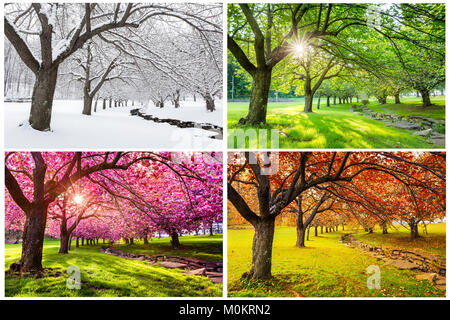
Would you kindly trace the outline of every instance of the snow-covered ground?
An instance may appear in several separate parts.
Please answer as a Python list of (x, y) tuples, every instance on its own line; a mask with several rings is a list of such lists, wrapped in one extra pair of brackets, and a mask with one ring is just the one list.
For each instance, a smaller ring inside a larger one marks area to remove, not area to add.
[(189, 100), (191, 101), (180, 101), (180, 108), (177, 109), (172, 106), (170, 102), (165, 101), (165, 108), (156, 108), (151, 100), (143, 110), (147, 114), (160, 118), (178, 119), (184, 121), (191, 121), (199, 123), (208, 123), (217, 125), (223, 128), (222, 109), (222, 101), (215, 101), (216, 111), (212, 112), (207, 112), (205, 102), (201, 99), (197, 99), (197, 101)]
[[(102, 105), (99, 100), (98, 111), (90, 116), (82, 115), (82, 100), (54, 100), (51, 127), (51, 132), (40, 132), (31, 128), (28, 123), (30, 103), (5, 103), (5, 148), (12, 149), (43, 150), (56, 149), (128, 149), (133, 148), (137, 150), (158, 149), (162, 150), (179, 149), (208, 150), (221, 149), (223, 141), (209, 138), (213, 132), (195, 128), (180, 128), (164, 123), (157, 123), (135, 116), (130, 116), (130, 110), (139, 106), (133, 106), (102, 109)], [(222, 101), (216, 101), (216, 112), (207, 112), (203, 102), (182, 101), (180, 109), (176, 109), (169, 103), (162, 109), (147, 105), (147, 113), (158, 117), (211, 123), (222, 126)]]

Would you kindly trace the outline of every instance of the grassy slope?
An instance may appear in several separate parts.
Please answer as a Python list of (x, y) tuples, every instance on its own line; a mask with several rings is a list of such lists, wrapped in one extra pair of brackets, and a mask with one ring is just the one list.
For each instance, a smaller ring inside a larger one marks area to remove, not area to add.
[[(407, 130), (390, 127), (386, 127), (384, 123), (351, 113), (349, 109), (355, 102), (351, 104), (333, 105), (326, 108), (324, 98), (319, 111), (314, 103), (313, 113), (307, 114), (303, 113), (304, 99), (297, 99), (293, 102), (269, 103), (268, 107), (267, 124), (264, 128), (279, 129), (286, 133), (288, 137), (280, 136), (279, 147), (284, 148), (429, 148), (438, 147), (431, 144), (423, 137), (412, 136)], [(237, 125), (238, 120), (247, 114), (248, 108), (248, 103), (237, 102), (228, 104), (228, 136), (231, 137), (234, 128), (251, 128)], [(438, 114), (444, 116), (445, 108), (441, 106)], [(419, 100), (417, 99), (408, 101), (413, 104), (417, 104)], [(256, 141), (252, 141), (250, 147), (256, 147)], [(370, 104), (376, 109), (378, 104)], [(443, 99), (437, 102), (444, 104)]]
[[(156, 296), (222, 296), (222, 285), (214, 284), (205, 277), (191, 276), (186, 276), (183, 270), (154, 267), (145, 262), (121, 258), (105, 254), (99, 251), (100, 246), (86, 246), (75, 248), (66, 255), (58, 254), (59, 240), (46, 240), (44, 246), (43, 266), (47, 268), (56, 268), (65, 275), (58, 277), (47, 276), (41, 279), (21, 278), (6, 276), (5, 281), (5, 296), (145, 296), (149, 297)], [(67, 275), (65, 270), (72, 265), (80, 267), (82, 283), (80, 290), (66, 290)], [(9, 268), (10, 264), (20, 259), (21, 249), (21, 244), (5, 244), (5, 271)], [(218, 245), (213, 240), (213, 246)], [(170, 240), (166, 239), (166, 244)]]
[(178, 256), (191, 257), (210, 261), (219, 262), (223, 262), (223, 254), (222, 235), (215, 235), (213, 236), (205, 235), (199, 236), (186, 236), (180, 237), (181, 248), (177, 249), (173, 249), (168, 241), (168, 238), (155, 239), (149, 242), (149, 246), (142, 243), (136, 243), (136, 239), (134, 245), (128, 245), (121, 243), (115, 245), (117, 248), (128, 252), (153, 255), (161, 254)]
[(445, 96), (440, 96), (438, 97), (431, 97), (434, 105), (429, 107), (422, 107), (422, 104), (420, 98), (413, 97), (409, 97), (401, 98), (401, 104), (395, 104), (393, 100), (388, 100), (386, 104), (382, 105), (378, 103), (371, 103), (368, 107), (372, 110), (376, 112), (386, 113), (386, 111), (393, 114), (404, 115), (420, 116), (433, 118), (438, 119), (445, 119)]
[(424, 234), (423, 228), (419, 229), (421, 237), (414, 241), (410, 241), (410, 235), (409, 230), (401, 226), (396, 226), (396, 228), (389, 230), (389, 235), (387, 238), (380, 229), (376, 229), (372, 235), (365, 232), (355, 233), (354, 236), (358, 239), (367, 243), (374, 245), (393, 248), (401, 248), (407, 250), (420, 252), (427, 254), (446, 258), (446, 224), (444, 223), (428, 224), (427, 229), (428, 235)]
[[(346, 297), (359, 296), (443, 296), (445, 292), (438, 290), (426, 281), (416, 282), (413, 271), (399, 270), (363, 253), (340, 244), (337, 239), (342, 233), (323, 234), (316, 237), (312, 235), (306, 243), (307, 247), (302, 249), (295, 247), (295, 239), (296, 235), (294, 227), (278, 227), (275, 233), (272, 268), (273, 280), (266, 282), (242, 281), (240, 276), (251, 268), (251, 246), (253, 233), (253, 229), (241, 230), (228, 230), (228, 288), (230, 296), (329, 296), (342, 296)], [(378, 265), (381, 270), (381, 290), (369, 290), (366, 285), (367, 279), (366, 268), (371, 265)]]

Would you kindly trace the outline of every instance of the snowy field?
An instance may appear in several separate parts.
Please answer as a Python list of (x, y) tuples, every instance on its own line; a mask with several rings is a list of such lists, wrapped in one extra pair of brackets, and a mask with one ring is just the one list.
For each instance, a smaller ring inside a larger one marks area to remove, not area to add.
[[(52, 149), (80, 148), (87, 149), (150, 149), (184, 149), (207, 150), (221, 149), (223, 141), (209, 138), (215, 134), (213, 132), (195, 128), (180, 128), (164, 123), (157, 123), (135, 116), (130, 116), (130, 110), (139, 106), (133, 106), (102, 109), (102, 102), (98, 103), (97, 112), (89, 116), (81, 114), (83, 104), (81, 100), (54, 100), (51, 126), (52, 132), (40, 132), (31, 128), (28, 123), (30, 103), (5, 103), (5, 147), (9, 149), (45, 150)], [(181, 101), (181, 108), (175, 109), (168, 101), (163, 109), (157, 108), (151, 105), (146, 106), (146, 112), (160, 118), (166, 118), (177, 119), (186, 121), (205, 122), (223, 126), (222, 101), (216, 101), (216, 111), (207, 113), (205, 104), (200, 101)]]
[(172, 106), (170, 102), (166, 102), (164, 108), (159, 108), (154, 106), (153, 102), (150, 101), (148, 105), (142, 110), (147, 114), (160, 118), (165, 118), (176, 119), (184, 121), (191, 121), (199, 123), (208, 123), (217, 125), (223, 127), (222, 101), (215, 101), (216, 111), (212, 112), (206, 112), (205, 102), (201, 99), (197, 99), (197, 101), (180, 101), (180, 107), (178, 110)]

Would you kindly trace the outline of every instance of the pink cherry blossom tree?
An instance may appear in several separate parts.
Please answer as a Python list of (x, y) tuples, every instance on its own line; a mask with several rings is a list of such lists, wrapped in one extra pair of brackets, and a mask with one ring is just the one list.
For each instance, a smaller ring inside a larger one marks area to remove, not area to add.
[(100, 238), (112, 240), (135, 237), (147, 237), (160, 230), (172, 236), (176, 247), (179, 234), (192, 231), (200, 225), (214, 220), (221, 221), (222, 209), (222, 162), (220, 153), (195, 153), (189, 154), (161, 152), (10, 152), (5, 155), (6, 215), (7, 220), (6, 227), (23, 228), (22, 259), (10, 267), (16, 270), (38, 272), (42, 270), (42, 259), (43, 241), (45, 232), (61, 238), (61, 252), (65, 253), (72, 236), (89, 239), (96, 239)]

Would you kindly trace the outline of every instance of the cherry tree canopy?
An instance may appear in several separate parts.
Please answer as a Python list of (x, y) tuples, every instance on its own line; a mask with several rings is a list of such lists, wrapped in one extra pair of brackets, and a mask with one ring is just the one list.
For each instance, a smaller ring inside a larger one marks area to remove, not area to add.
[[(6, 207), (6, 229), (24, 230), (24, 246), (28, 245), (29, 237), (34, 237), (38, 228), (30, 222), (36, 216), (43, 220), (44, 232), (49, 235), (61, 238), (62, 244), (73, 236), (90, 239), (99, 238), (112, 240), (137, 237), (142, 238), (151, 237), (157, 232), (165, 233), (176, 239), (174, 245), (178, 245), (178, 235), (209, 227), (213, 223), (222, 222), (222, 153), (176, 153), (158, 152), (50, 152), (42, 153), (12, 152), (6, 154), (6, 190), (5, 195)], [(42, 167), (44, 168), (39, 176), (35, 173)], [(22, 258), (27, 253), (23, 249)]]

